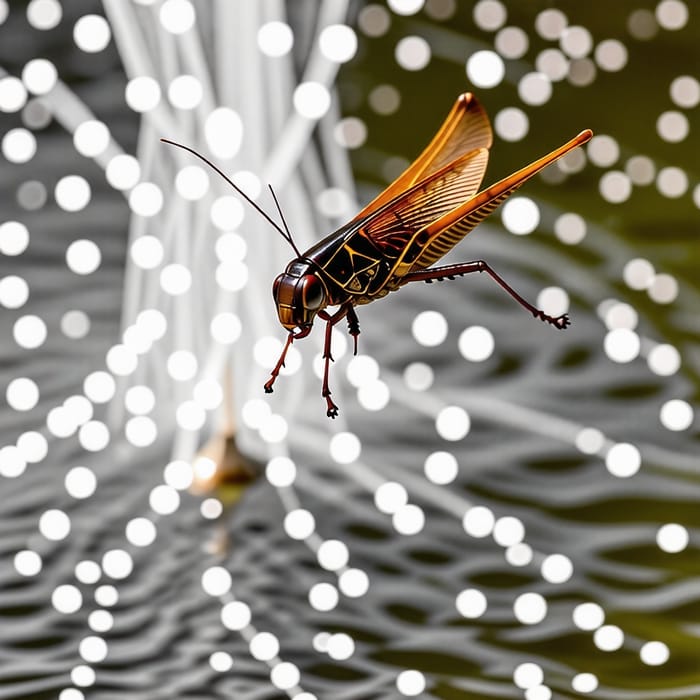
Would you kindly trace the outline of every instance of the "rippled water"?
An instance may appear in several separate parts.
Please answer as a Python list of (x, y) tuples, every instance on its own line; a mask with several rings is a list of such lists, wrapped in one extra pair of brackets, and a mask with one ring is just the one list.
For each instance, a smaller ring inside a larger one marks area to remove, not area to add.
[[(230, 571), (235, 597), (250, 606), (255, 627), (278, 637), (281, 657), (301, 669), (301, 687), (319, 698), (378, 699), (399, 697), (395, 680), (404, 669), (419, 669), (428, 681), (422, 698), (522, 698), (524, 691), (513, 684), (513, 671), (524, 662), (537, 663), (554, 698), (581, 697), (570, 685), (578, 673), (596, 674), (596, 699), (700, 698), (700, 611), (697, 548), (700, 457), (696, 425), (676, 433), (661, 426), (658, 412), (667, 400), (679, 398), (698, 404), (697, 210), (690, 191), (697, 183), (698, 110), (688, 111), (691, 133), (683, 144), (661, 143), (654, 126), (658, 113), (669, 108), (668, 83), (679, 74), (700, 74), (697, 16), (678, 33), (663, 30), (649, 43), (629, 38), (624, 19), (645, 3), (619, 2), (599, 17), (573, 3), (561, 3), (573, 24), (586, 24), (598, 41), (609, 34), (623, 38), (631, 56), (624, 74), (601, 74), (590, 87), (562, 87), (553, 104), (530, 109), (531, 132), (523, 144), (496, 143), (489, 181), (525, 162), (587, 125), (618, 140), (624, 160), (640, 152), (687, 170), (691, 189), (677, 200), (638, 187), (626, 203), (611, 205), (597, 193), (602, 170), (589, 165), (562, 187), (539, 181), (526, 186), (543, 213), (537, 234), (514, 238), (494, 220), (481, 226), (449, 260), (485, 258), (529, 299), (543, 287), (557, 285), (569, 291), (573, 326), (563, 334), (531, 320), (485, 276), (410, 288), (361, 310), (361, 349), (376, 358), (393, 400), (378, 414), (360, 409), (344, 377), (347, 356), (334, 364), (332, 378), (348, 428), (362, 440), (359, 462), (339, 465), (327, 455), (331, 428), (321, 413), (320, 387), (305, 353), (304, 380), (288, 378), (272, 400), (290, 419), (289, 447), (299, 467), (294, 495), (313, 515), (322, 538), (343, 540), (350, 550), (350, 564), (369, 573), (368, 593), (323, 613), (308, 606), (310, 588), (335, 577), (319, 567), (311, 550), (285, 533), (283, 523), (292, 496), (259, 478), (237, 500), (225, 488), (215, 494), (228, 504), (217, 520), (201, 518), (201, 495), (182, 492), (180, 509), (157, 519), (158, 537), (150, 548), (126, 546), (123, 530), (131, 519), (149, 513), (148, 495), (162, 480), (174, 435), (165, 429), (149, 448), (134, 448), (116, 431), (108, 449), (91, 454), (74, 439), (50, 438), (48, 456), (18, 478), (0, 481), (0, 698), (54, 698), (77, 683), (70, 673), (81, 664), (80, 641), (97, 633), (93, 610), (111, 610), (107, 659), (95, 664), (96, 682), (83, 689), (85, 698), (281, 698), (266, 664), (251, 657), (248, 637), (220, 624), (221, 601), (203, 593), (201, 574), (214, 564)], [(129, 210), (92, 162), (77, 158), (60, 126), (39, 133), (40, 147), (34, 160), (20, 167), (4, 163), (0, 174), (2, 219), (21, 219), (33, 234), (22, 256), (0, 258), (0, 276), (22, 274), (32, 293), (23, 309), (2, 309), (1, 389), (17, 376), (32, 377), (41, 388), (40, 401), (30, 412), (3, 406), (1, 445), (13, 444), (25, 430), (43, 430), (48, 410), (80, 391), (85, 374), (103, 367), (105, 351), (118, 339)], [(440, 56), (424, 72), (397, 75), (390, 58), (391, 33), (384, 41), (364, 39), (362, 53), (339, 77), (345, 111), (366, 117), (371, 139), (355, 156), (356, 171), (368, 190), (380, 179), (374, 166), (390, 153), (414, 154), (463, 87), (463, 68)], [(29, 32), (21, 43), (15, 13), (0, 29), (2, 67), (15, 75), (30, 56), (47, 55), (77, 74), (74, 88), (128, 148), (136, 142), (136, 123), (122, 103), (124, 80), (116, 54), (98, 55), (89, 67), (66, 35)], [(609, 360), (603, 349), (606, 327), (595, 311), (609, 297), (635, 306), (643, 349), (657, 342), (671, 342), (681, 351), (682, 369), (669, 378), (653, 374), (642, 357), (623, 365)], [(493, 538), (467, 537), (460, 520), (469, 505), (489, 506), (497, 518), (514, 516), (522, 522), (535, 559), (525, 567), (513, 567)], [(31, 212), (17, 206), (18, 185), (33, 177), (51, 187), (66, 170), (86, 176), (93, 188), (93, 205), (81, 214), (58, 213), (52, 203)], [(76, 584), (75, 565), (125, 546), (134, 560), (128, 578), (78, 584), (83, 603), (74, 614), (59, 614), (50, 602), (57, 585)], [(386, 479), (402, 482), (426, 516), (422, 532), (403, 537), (375, 506), (369, 488)], [(615, 478), (598, 454), (585, 454), (573, 444), (585, 426), (599, 428), (610, 441), (635, 444), (642, 455), (641, 469), (630, 478)], [(679, 280), (680, 296), (670, 305), (658, 305), (620, 281), (625, 263), (642, 255)], [(626, 636), (622, 650), (602, 651), (571, 619), (577, 604), (594, 601)], [(458, 31), (464, 42), (490, 42), (491, 35), (474, 29), (464, 8), (451, 24), (394, 18), (392, 33), (422, 32), (449, 52), (446, 32)], [(80, 277), (65, 269), (66, 246), (82, 236), (96, 241), (103, 255), (99, 273)], [(458, 335), (471, 325), (486, 325), (495, 337), (495, 353), (484, 362), (468, 362), (459, 354)], [(450, 403), (464, 407), (472, 420), (469, 434), (455, 443), (437, 437), (434, 414)], [(384, 122), (366, 108), (363, 95), (380, 82), (396, 83), (402, 94), (402, 109)], [(439, 310), (450, 325), (445, 342), (422, 348), (410, 333), (417, 312)], [(32, 312), (47, 322), (48, 340), (36, 350), (19, 349), (10, 331), (16, 318)], [(455, 482), (439, 487), (423, 478), (423, 461), (435, 450), (450, 450), (459, 461)], [(565, 246), (551, 233), (557, 216), (571, 209), (587, 217), (588, 234), (579, 246)], [(93, 469), (100, 485), (94, 497), (78, 501), (65, 494), (63, 478), (77, 464)], [(71, 516), (71, 536), (55, 543), (38, 534), (38, 517), (48, 509), (63, 509)], [(347, 633), (356, 643), (352, 657), (338, 662), (313, 647), (320, 631)], [(515, 619), (513, 603), (526, 592), (543, 595), (549, 608), (543, 621), (529, 626)], [(677, 522), (689, 530), (691, 544), (678, 554), (664, 553), (656, 543), (658, 529)], [(573, 562), (573, 575), (564, 583), (548, 583), (539, 572), (544, 556), (561, 552)], [(406, 389), (401, 373), (416, 360), (432, 366), (435, 382), (425, 393)], [(459, 592), (474, 588), (485, 594), (489, 607), (478, 619), (463, 618), (454, 604)], [(61, 317), (72, 308), (88, 313), (91, 333), (75, 341), (61, 333)], [(38, 576), (17, 574), (14, 557), (22, 548), (38, 551), (44, 563)], [(651, 639), (667, 644), (671, 658), (660, 667), (642, 663), (639, 649)], [(541, 2), (532, 7), (509, 6), (510, 21), (529, 29)], [(484, 97), (492, 116), (513, 97), (506, 86)], [(209, 657), (222, 649), (234, 658), (230, 672), (213, 671)], [(114, 583), (120, 600), (107, 607), (98, 586)], [(2, 130), (16, 126), (17, 115), (2, 115)], [(266, 296), (258, 313), (275, 314)], [(167, 417), (172, 407), (162, 402), (156, 411)], [(252, 445), (251, 457), (261, 458), (263, 447)]]

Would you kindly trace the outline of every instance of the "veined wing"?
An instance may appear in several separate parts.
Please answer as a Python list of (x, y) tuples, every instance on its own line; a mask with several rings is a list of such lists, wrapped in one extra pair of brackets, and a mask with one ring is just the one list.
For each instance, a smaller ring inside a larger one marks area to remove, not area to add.
[(415, 235), (471, 197), (481, 183), (488, 158), (488, 152), (484, 147), (463, 155), (418, 183), (389, 202), (376, 213), (370, 215), (366, 221), (360, 224), (358, 230), (372, 241), (388, 259), (404, 259), (409, 243), (414, 239)]
[(426, 241), (421, 253), (414, 260), (408, 271), (415, 271), (427, 268), (441, 258), (502, 203), (509, 196), (529, 179), (546, 167), (575, 148), (587, 142), (592, 136), (592, 130), (585, 130), (560, 147), (488, 188), (428, 224), (421, 233), (421, 238)]
[[(489, 149), (492, 143), (492, 132), (488, 117), (478, 100), (470, 93), (465, 93), (459, 96), (447, 117), (430, 143), (405, 171), (387, 188), (354, 217), (353, 221), (358, 221), (367, 217), (407, 190), (465, 154), (480, 149)], [(475, 184), (474, 191), (465, 195), (469, 196), (478, 190), (480, 181)], [(483, 178), (486, 166), (484, 162)]]

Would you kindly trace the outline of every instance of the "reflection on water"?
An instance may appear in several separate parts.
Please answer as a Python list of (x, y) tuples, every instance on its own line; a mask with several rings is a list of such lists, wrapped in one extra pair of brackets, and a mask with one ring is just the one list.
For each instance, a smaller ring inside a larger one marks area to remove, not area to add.
[[(428, 1), (419, 13), (351, 3), (346, 21), (357, 29), (358, 54), (342, 68), (337, 83), (346, 119), (339, 123), (334, 104), (309, 143), (306, 118), (289, 120), (278, 95), (291, 95), (295, 65), (313, 54), (312, 27), (343, 22), (344, 3), (289, 6), (296, 58), (282, 50), (292, 34), (269, 24), (256, 48), (256, 27), (278, 16), (277, 4), (196, 6), (200, 46), (186, 30), (189, 3), (165, 3), (165, 16), (146, 4), (104, 3), (109, 24), (92, 19), (70, 38), (80, 14), (103, 13), (99, 4), (30, 3), (27, 11), (13, 7), (0, 27), (0, 68), (40, 93), (43, 72), (22, 72), (31, 57), (49, 57), (67, 84), (37, 102), (15, 81), (0, 77), (3, 142), (0, 282), (3, 411), (0, 459), (0, 698), (382, 698), (412, 696), (444, 698), (700, 698), (696, 534), (700, 526), (697, 427), (697, 185), (698, 25), (691, 3), (617, 2), (599, 14), (573, 3), (516, 5), (484, 0), (475, 4)], [(497, 135), (487, 181), (494, 181), (588, 126), (598, 135), (587, 149), (526, 186), (517, 206), (482, 225), (449, 259), (487, 259), (518, 291), (553, 309), (569, 306), (574, 325), (563, 334), (534, 321), (484, 276), (406, 289), (362, 310), (359, 359), (337, 337), (332, 378), (343, 412), (334, 424), (322, 416), (311, 340), (271, 398), (261, 394), (271, 337), (280, 338), (268, 288), (289, 253), (249, 216), (235, 233), (224, 223), (238, 212), (230, 201), (210, 220), (211, 193), (195, 199), (198, 173), (175, 189), (173, 176), (190, 161), (174, 162), (151, 142), (165, 134), (196, 144), (209, 103), (191, 112), (192, 85), (137, 121), (123, 101), (125, 83), (158, 56), (157, 78), (209, 70), (222, 92), (243, 118), (241, 161), (231, 164), (287, 185), (278, 188), (287, 218), (302, 247), (345, 218), (353, 196), (343, 143), (349, 146), (363, 202), (425, 143), (465, 83), (463, 66), (492, 117)], [(194, 471), (203, 479), (216, 451), (240, 461), (227, 444), (201, 442), (234, 428), (243, 455), (266, 470), (241, 493), (234, 482), (208, 494), (190, 488)], [(330, 84), (337, 64), (352, 57), (353, 38), (339, 29), (303, 78)], [(88, 116), (83, 104), (108, 126), (114, 139), (98, 153), (99, 128), (84, 142), (72, 136)], [(163, 212), (153, 211), (156, 189), (132, 189), (140, 179), (163, 190)], [(102, 171), (120, 152), (138, 154), (141, 174), (127, 158)], [(278, 150), (264, 139), (283, 131), (292, 145)], [(178, 294), (184, 270), (192, 270), (191, 291)], [(114, 35), (105, 49), (98, 42), (106, 26)], [(211, 275), (224, 262), (233, 277)]]

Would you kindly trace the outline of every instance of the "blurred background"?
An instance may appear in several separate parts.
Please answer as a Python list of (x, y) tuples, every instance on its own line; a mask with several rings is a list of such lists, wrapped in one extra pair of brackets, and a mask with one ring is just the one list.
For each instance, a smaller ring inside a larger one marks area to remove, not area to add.
[[(578, 698), (667, 700), (700, 697), (699, 512), (698, 345), (700, 22), (694, 2), (627, 0), (589, 5), (572, 1), (338, 0), (115, 0), (0, 2), (0, 392), (0, 698), (191, 698), (394, 699)], [(563, 332), (534, 320), (484, 275), (407, 287), (358, 311), (362, 331), (356, 358), (342, 323), (334, 332), (331, 387), (341, 415), (330, 422), (320, 395), (322, 328), (294, 345), (271, 396), (261, 390), (285, 340), (269, 289), (294, 253), (280, 235), (203, 162), (158, 140), (166, 137), (200, 150), (278, 222), (269, 182), (301, 251), (343, 224), (402, 171), (430, 140), (460, 93), (474, 91), (492, 120), (495, 139), (484, 184), (491, 184), (591, 127), (595, 138), (533, 179), (444, 259), (447, 263), (485, 258), (521, 294), (554, 315), (569, 312), (573, 325)]]

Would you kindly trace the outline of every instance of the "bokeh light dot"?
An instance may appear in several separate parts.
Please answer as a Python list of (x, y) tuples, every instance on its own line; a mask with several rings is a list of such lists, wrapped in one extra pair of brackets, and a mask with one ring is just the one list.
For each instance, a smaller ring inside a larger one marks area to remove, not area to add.
[(683, 108), (690, 109), (700, 104), (700, 81), (694, 77), (685, 75), (686, 76), (679, 76), (672, 81), (670, 88), (670, 95), (673, 102), (678, 106)]
[(241, 601), (230, 601), (223, 606), (221, 612), (221, 620), (223, 625), (228, 629), (235, 631), (239, 631), (245, 629), (250, 623), (252, 618), (252, 614), (249, 606), (245, 603)]
[(644, 644), (640, 650), (640, 658), (645, 665), (656, 666), (665, 664), (670, 657), (670, 652), (668, 647), (665, 643), (658, 641), (649, 641)]
[(13, 335), (16, 343), (21, 347), (25, 349), (34, 349), (39, 347), (45, 342), (48, 332), (45, 322), (39, 317), (33, 314), (30, 314), (19, 317), (15, 322), (13, 328)]
[(475, 23), (481, 29), (485, 31), (495, 31), (502, 27), (507, 18), (507, 11), (501, 0), (480, 0), (474, 7), (472, 12)]
[(14, 256), (19, 255), (25, 251), (29, 243), (29, 231), (25, 225), (16, 221), (5, 221), (0, 226), (0, 253), (10, 256)]
[(427, 478), (433, 483), (440, 485), (445, 485), (453, 482), (456, 478), (458, 474), (459, 468), (457, 460), (451, 453), (443, 451), (437, 451), (429, 454), (424, 463), (424, 472)]
[(423, 693), (426, 687), (426, 680), (424, 674), (419, 671), (410, 669), (402, 671), (397, 677), (396, 682), (397, 689), (401, 695), (412, 697), (420, 695)]
[(96, 588), (94, 596), (97, 604), (104, 607), (111, 607), (117, 604), (119, 600), (119, 594), (116, 588), (110, 584), (105, 584)]
[(299, 508), (288, 512), (284, 519), (283, 523), (285, 531), (291, 539), (302, 540), (310, 536), (315, 530), (315, 519), (311, 512), (305, 509)]
[(76, 274), (83, 275), (87, 275), (92, 273), (97, 270), (101, 262), (101, 251), (94, 241), (87, 239), (81, 239), (72, 242), (68, 247), (66, 254), (66, 261), (70, 270)]
[(621, 203), (627, 200), (631, 194), (632, 190), (632, 185), (629, 177), (625, 172), (616, 170), (610, 170), (601, 177), (599, 183), (599, 190), (602, 197), (607, 201), (611, 203)]
[(535, 29), (542, 38), (548, 40), (558, 40), (568, 24), (566, 16), (561, 10), (554, 8), (544, 10), (537, 15), (535, 19)]
[(583, 673), (579, 673), (574, 676), (571, 683), (572, 689), (579, 693), (585, 694), (594, 692), (598, 687), (598, 679), (594, 674), (585, 672)]
[(655, 274), (647, 289), (648, 296), (655, 302), (661, 304), (669, 304), (676, 300), (679, 292), (679, 288), (677, 280), (672, 275), (665, 273)]
[(28, 463), (37, 463), (43, 461), (48, 454), (48, 442), (45, 436), (39, 432), (30, 430), (23, 433), (17, 438), (16, 446), (24, 460)]
[(593, 637), (594, 644), (599, 650), (609, 652), (618, 650), (624, 643), (624, 635), (622, 631), (618, 626), (612, 625), (604, 625), (595, 630)]
[(161, 98), (161, 89), (159, 84), (152, 76), (137, 76), (128, 80), (125, 90), (125, 100), (128, 106), (134, 111), (140, 113), (147, 112), (154, 109), (160, 102)]
[(322, 54), (330, 60), (340, 63), (344, 63), (352, 59), (355, 55), (357, 51), (357, 36), (352, 28), (343, 24), (335, 24), (324, 27), (319, 36), (319, 44)]
[(3, 136), (0, 144), (0, 148), (4, 156), (8, 162), (18, 164), (25, 163), (32, 159), (36, 153), (37, 147), (36, 139), (32, 132), (22, 127), (8, 130)]
[(388, 514), (393, 514), (408, 502), (408, 494), (404, 486), (396, 482), (391, 481), (387, 481), (378, 486), (374, 494), (374, 501), (378, 511)]
[(569, 69), (569, 60), (560, 50), (553, 48), (546, 48), (538, 54), (535, 62), (535, 66), (538, 72), (548, 77), (551, 81), (556, 82), (563, 80), (568, 75)]
[(405, 70), (413, 72), (421, 70), (427, 66), (431, 59), (432, 52), (429, 44), (423, 37), (417, 36), (406, 36), (400, 40), (396, 45), (394, 54), (396, 62)]
[(357, 436), (349, 432), (339, 432), (331, 438), (329, 445), (330, 456), (337, 462), (341, 464), (348, 464), (358, 459), (361, 451), (361, 443)]
[(258, 29), (257, 38), (258, 47), (263, 54), (272, 57), (278, 57), (286, 55), (292, 48), (294, 41), (294, 35), (289, 25), (279, 21), (271, 21), (264, 24)]
[(627, 478), (632, 476), (638, 472), (641, 465), (641, 455), (637, 447), (629, 443), (617, 443), (610, 448), (605, 457), (605, 461), (606, 467), (611, 474), (619, 478)]
[(162, 208), (164, 200), (163, 192), (159, 186), (150, 182), (140, 182), (129, 192), (128, 199), (129, 207), (134, 213), (143, 217), (150, 217), (154, 216), (160, 212)]
[(60, 22), (63, 15), (62, 6), (58, 0), (31, 0), (27, 6), (26, 13), (27, 19), (30, 25), (36, 29), (45, 31), (55, 28)]
[(501, 216), (504, 226), (512, 233), (518, 235), (526, 235), (535, 231), (539, 224), (540, 220), (540, 211), (538, 206), (531, 198), (520, 196), (508, 200), (503, 207), (501, 211)]
[(387, 0), (387, 4), (394, 13), (404, 16), (409, 16), (417, 14), (423, 7), (425, 3), (425, 0)]
[(403, 373), (403, 378), (404, 382), (408, 388), (414, 391), (425, 391), (433, 385), (434, 375), (432, 368), (427, 363), (419, 362), (413, 362), (406, 366)]
[(339, 597), (338, 590), (331, 584), (325, 582), (321, 582), (313, 585), (309, 591), (309, 603), (313, 609), (323, 612), (327, 612), (334, 609), (337, 605), (339, 601)]
[(630, 158), (625, 165), (625, 172), (628, 176), (634, 185), (645, 186), (654, 182), (656, 175), (656, 168), (652, 159), (646, 156), (638, 155)]
[(114, 375), (121, 376), (127, 376), (135, 371), (138, 364), (138, 356), (126, 346), (121, 344), (118, 344), (109, 349), (106, 356), (106, 363), (108, 368)]
[(0, 77), (0, 112), (12, 113), (17, 112), (23, 108), (27, 101), (27, 91), (21, 80), (14, 76), (8, 76)]
[(384, 35), (388, 30), (391, 24), (391, 17), (386, 8), (378, 4), (370, 4), (363, 7), (358, 14), (357, 22), (360, 29), (367, 37), (378, 37)]
[(126, 578), (132, 573), (134, 566), (133, 560), (130, 554), (126, 551), (122, 549), (113, 549), (108, 551), (103, 555), (101, 565), (105, 574), (113, 579), (122, 580)]
[(484, 506), (472, 506), (466, 511), (462, 522), (464, 530), (469, 535), (476, 538), (482, 538), (490, 535), (493, 531), (495, 523), (495, 517), (492, 511), (488, 508)]
[(94, 493), (97, 487), (97, 479), (95, 474), (91, 469), (82, 466), (78, 466), (71, 469), (67, 474), (65, 478), (65, 487), (68, 494), (76, 499), (85, 499), (91, 497)]
[(687, 430), (692, 426), (694, 419), (694, 411), (691, 405), (686, 401), (679, 399), (673, 399), (665, 402), (662, 406), (660, 412), (660, 421), (663, 426), (669, 430), (677, 432)]
[(476, 86), (482, 88), (493, 88), (501, 83), (505, 75), (505, 65), (498, 53), (490, 50), (479, 50), (470, 55), (466, 63), (466, 71), (468, 79)]
[(211, 654), (209, 658), (209, 664), (213, 670), (222, 673), (230, 671), (233, 666), (233, 659), (229, 653), (222, 651), (216, 651)]
[(636, 39), (641, 41), (652, 39), (657, 33), (659, 28), (654, 15), (651, 11), (645, 8), (641, 8), (631, 12), (628, 18), (627, 27), (630, 34)]
[(427, 347), (434, 347), (441, 344), (446, 339), (448, 331), (448, 326), (447, 321), (443, 314), (437, 311), (423, 311), (416, 315), (412, 323), (412, 333), (416, 341), (421, 345)]
[(360, 119), (356, 117), (346, 117), (338, 122), (334, 128), (334, 139), (342, 146), (349, 149), (355, 149), (360, 147), (365, 143), (367, 136), (367, 128), (364, 122)]
[(513, 675), (513, 681), (516, 686), (524, 690), (532, 688), (541, 685), (544, 679), (544, 673), (542, 667), (532, 662), (520, 663), (514, 670)]
[(94, 14), (89, 14), (81, 17), (76, 21), (73, 30), (73, 38), (78, 48), (87, 53), (96, 53), (105, 49), (111, 40), (111, 30), (107, 21), (103, 16)]
[(35, 576), (40, 573), (43, 563), (40, 555), (36, 552), (32, 550), (22, 550), (16, 553), (13, 561), (15, 569), (20, 575), (27, 577)]
[(25, 377), (17, 377), (9, 382), (6, 389), (6, 399), (9, 406), (17, 411), (28, 411), (35, 407), (40, 397), (38, 386), (32, 379)]
[(597, 629), (602, 626), (605, 620), (605, 615), (601, 606), (596, 603), (590, 602), (586, 602), (577, 605), (574, 609), (572, 615), (572, 620), (577, 628), (584, 631), (592, 631)]
[(423, 530), (425, 523), (425, 515), (422, 509), (417, 505), (408, 503), (398, 508), (392, 515), (392, 523), (395, 529), (401, 534), (409, 536), (417, 534)]
[(23, 474), (27, 466), (26, 461), (21, 452), (16, 446), (9, 445), (0, 448), (0, 475), (9, 478), (15, 478)]
[(640, 290), (648, 288), (654, 279), (655, 271), (653, 266), (648, 260), (641, 258), (636, 258), (627, 262), (623, 269), (623, 279), (630, 289)]
[(188, 462), (183, 460), (174, 460), (167, 464), (164, 470), (164, 480), (167, 485), (177, 490), (185, 490), (189, 488), (193, 482), (194, 476), (192, 465)]
[(616, 328), (609, 331), (604, 338), (604, 351), (608, 358), (617, 363), (627, 363), (632, 361), (638, 357), (641, 346), (640, 338), (636, 332), (627, 328)]
[(497, 34), (494, 41), (494, 46), (500, 55), (509, 59), (517, 59), (522, 57), (527, 52), (529, 45), (529, 38), (525, 31), (519, 27), (515, 26), (502, 28)]
[(38, 525), (40, 533), (46, 538), (53, 541), (59, 541), (65, 539), (71, 531), (71, 522), (69, 516), (61, 510), (57, 509), (48, 509), (40, 516)]
[(688, 135), (690, 128), (688, 119), (683, 113), (671, 110), (662, 113), (658, 118), (656, 124), (656, 130), (661, 139), (670, 143), (677, 143), (683, 141)]
[(444, 439), (450, 441), (458, 441), (464, 438), (469, 432), (471, 425), (470, 416), (464, 409), (458, 406), (446, 406), (440, 410), (435, 419), (436, 432)]
[(299, 84), (295, 89), (293, 95), (293, 103), (296, 110), (300, 115), (306, 118), (316, 120), (324, 116), (330, 107), (331, 103), (331, 97), (327, 87), (321, 83), (312, 81), (307, 81)]
[(165, 30), (173, 34), (183, 34), (194, 26), (196, 15), (194, 7), (189, 0), (167, 0), (159, 7), (159, 19), (161, 24)]
[(201, 516), (208, 520), (216, 520), (223, 514), (223, 504), (219, 499), (213, 498), (206, 498), (202, 503), (200, 508)]
[(81, 176), (77, 175), (68, 175), (59, 179), (54, 190), (54, 197), (59, 207), (68, 212), (76, 212), (85, 208), (90, 201), (92, 193), (89, 182)]
[(340, 632), (330, 635), (326, 641), (325, 646), (325, 651), (331, 659), (338, 661), (346, 660), (352, 657), (355, 651), (355, 642), (348, 634)]
[(82, 607), (83, 599), (80, 590), (75, 586), (67, 584), (57, 586), (52, 593), (51, 599), (53, 607), (59, 612), (65, 614), (72, 614), (78, 611)]
[(689, 531), (683, 526), (676, 523), (669, 523), (660, 527), (656, 534), (656, 540), (657, 544), (661, 550), (667, 553), (677, 553), (683, 551), (687, 548), (689, 541)]
[(101, 637), (95, 636), (89, 636), (82, 639), (79, 645), (79, 654), (87, 663), (100, 663), (107, 657), (108, 649), (106, 642)]
[(620, 149), (617, 141), (610, 136), (605, 134), (599, 134), (593, 136), (587, 145), (587, 153), (589, 161), (597, 166), (607, 168), (612, 166), (618, 161), (620, 154)]
[(576, 448), (585, 454), (596, 454), (603, 448), (605, 441), (605, 436), (598, 428), (587, 427), (582, 429), (576, 434), (575, 441)]
[(585, 219), (576, 213), (569, 212), (559, 216), (555, 221), (554, 226), (555, 234), (559, 240), (568, 245), (575, 245), (581, 242), (585, 237), (587, 230)]
[(167, 90), (168, 99), (171, 105), (177, 109), (184, 110), (192, 110), (198, 106), (201, 102), (203, 97), (203, 87), (199, 79), (192, 75), (185, 74), (177, 76), (170, 81)]
[(573, 565), (570, 559), (566, 556), (562, 554), (553, 554), (546, 557), (542, 563), (541, 568), (541, 572), (544, 579), (551, 583), (560, 584), (569, 580), (573, 573)]
[(164, 267), (161, 271), (159, 279), (162, 289), (167, 293), (173, 296), (178, 296), (186, 293), (190, 289), (192, 282), (192, 275), (189, 269), (183, 265), (178, 263), (172, 263)]
[(544, 104), (550, 99), (552, 92), (552, 85), (550, 79), (544, 74), (537, 72), (531, 72), (524, 75), (518, 83), (518, 93), (522, 101), (527, 104), (533, 106), (538, 106)]
[(536, 624), (542, 621), (546, 617), (547, 611), (547, 604), (543, 596), (537, 593), (531, 592), (522, 594), (516, 598), (513, 609), (517, 620), (523, 624)]
[(259, 632), (253, 636), (249, 643), (249, 649), (252, 656), (256, 659), (262, 661), (268, 661), (276, 657), (279, 652), (279, 642), (276, 636), (268, 632)]
[(481, 591), (471, 588), (462, 590), (458, 595), (456, 599), (456, 607), (459, 613), (464, 617), (470, 619), (475, 619), (481, 617), (486, 611), (488, 603), (485, 595)]
[(342, 572), (338, 579), (338, 585), (341, 592), (348, 597), (353, 598), (357, 598), (366, 594), (369, 588), (369, 578), (366, 572), (357, 568), (349, 568)]
[(527, 135), (529, 128), (529, 120), (526, 113), (517, 107), (506, 107), (497, 113), (494, 120), (494, 128), (499, 137), (504, 140), (509, 142), (513, 142), (521, 140)]
[(168, 515), (173, 513), (179, 508), (180, 502), (180, 497), (177, 491), (171, 486), (163, 484), (157, 486), (152, 489), (149, 495), (149, 503), (152, 510), (159, 515)]
[(506, 548), (505, 553), (505, 559), (511, 566), (518, 567), (528, 566), (533, 561), (534, 553), (530, 545), (523, 542), (519, 542)]
[(201, 584), (204, 592), (213, 597), (219, 597), (229, 592), (232, 585), (232, 579), (231, 575), (226, 569), (221, 566), (212, 566), (205, 570), (201, 577)]
[(568, 311), (570, 304), (568, 295), (566, 291), (559, 287), (546, 287), (537, 294), (536, 306), (548, 314), (555, 317), (562, 315)]
[(608, 39), (600, 42), (595, 48), (594, 55), (597, 65), (603, 70), (611, 72), (616, 72), (622, 70), (627, 63), (628, 57), (627, 49), (623, 43), (615, 39)]
[(137, 517), (128, 522), (125, 530), (125, 534), (128, 541), (133, 545), (139, 547), (144, 547), (148, 546), (154, 542), (157, 535), (157, 531), (154, 522), (144, 517)]
[(685, 194), (689, 186), (688, 176), (683, 169), (673, 166), (669, 166), (661, 169), (658, 173), (656, 179), (656, 184), (657, 188), (661, 194), (669, 198), (678, 198)]
[(290, 662), (281, 662), (274, 665), (270, 672), (270, 679), (273, 686), (282, 690), (288, 690), (296, 686), (300, 680), (301, 676), (299, 669), (296, 665)]
[(73, 142), (76, 149), (81, 155), (88, 157), (96, 157), (106, 150), (110, 142), (110, 132), (106, 125), (100, 121), (91, 119), (82, 122), (77, 126), (73, 135)]
[(662, 376), (670, 376), (676, 373), (680, 369), (681, 363), (681, 356), (678, 350), (672, 345), (662, 343), (654, 346), (649, 352), (647, 359), (648, 366), (655, 375)]
[(505, 548), (512, 546), (521, 542), (525, 535), (525, 529), (521, 520), (513, 516), (504, 516), (497, 519), (494, 524), (492, 535), (496, 543)]
[(661, 27), (670, 31), (674, 31), (682, 29), (687, 24), (689, 13), (687, 5), (681, 0), (662, 0), (657, 5), (655, 9), (655, 17)]

